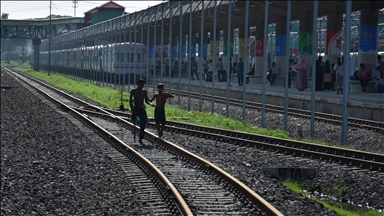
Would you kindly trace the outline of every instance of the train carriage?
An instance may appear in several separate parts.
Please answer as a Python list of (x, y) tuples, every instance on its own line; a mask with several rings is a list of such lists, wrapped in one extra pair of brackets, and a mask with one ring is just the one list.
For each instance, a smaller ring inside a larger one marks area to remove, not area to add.
[[(92, 72), (101, 73), (99, 72), (110, 74), (107, 76), (112, 76), (112, 74), (118, 75), (131, 74), (136, 78), (145, 76), (147, 71), (147, 50), (144, 44), (125, 42), (127, 43), (122, 43), (84, 47), (86, 46), (69, 49), (55, 50), (51, 51), (51, 62), (52, 70), (59, 70), (57, 71), (77, 69), (87, 73)], [(42, 69), (48, 69), (49, 61), (49, 51), (40, 52), (40, 64)]]

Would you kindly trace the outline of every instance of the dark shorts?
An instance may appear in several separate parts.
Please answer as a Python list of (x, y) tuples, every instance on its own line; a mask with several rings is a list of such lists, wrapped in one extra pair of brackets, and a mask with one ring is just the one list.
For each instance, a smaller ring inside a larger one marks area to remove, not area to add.
[(166, 120), (165, 116), (165, 112), (164, 108), (162, 108), (156, 107), (154, 113), (155, 120), (156, 124), (165, 124)]

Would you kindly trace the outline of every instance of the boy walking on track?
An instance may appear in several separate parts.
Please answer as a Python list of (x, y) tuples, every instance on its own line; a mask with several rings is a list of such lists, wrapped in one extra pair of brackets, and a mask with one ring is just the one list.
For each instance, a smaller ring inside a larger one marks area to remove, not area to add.
[[(165, 117), (165, 110), (164, 110), (167, 98), (174, 98), (174, 96), (168, 93), (164, 93), (163, 91), (164, 89), (164, 85), (161, 83), (159, 83), (157, 87), (158, 89), (158, 93), (154, 95), (150, 101), (152, 102), (155, 98), (156, 100), (156, 104), (154, 114), (156, 125), (159, 137), (160, 139), (163, 134), (163, 131), (165, 127), (166, 118)], [(160, 129), (160, 125), (161, 123), (162, 127)]]
[(140, 125), (139, 144), (143, 144), (142, 140), (144, 137), (144, 131), (147, 124), (147, 116), (146, 109), (144, 103), (144, 99), (147, 104), (154, 106), (149, 100), (147, 93), (147, 91), (143, 89), (145, 83), (144, 79), (141, 78), (137, 80), (137, 88), (131, 90), (130, 93), (130, 98), (129, 100), (130, 106), (132, 113), (132, 121), (134, 124), (137, 120), (137, 115), (140, 119)]

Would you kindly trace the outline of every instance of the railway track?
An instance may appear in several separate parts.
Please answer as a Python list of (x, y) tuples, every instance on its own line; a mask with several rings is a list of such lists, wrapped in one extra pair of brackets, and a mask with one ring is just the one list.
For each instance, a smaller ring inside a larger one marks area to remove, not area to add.
[[(110, 113), (109, 112), (80, 100), (73, 97), (59, 90), (53, 90), (53, 88), (37, 80), (30, 78), (27, 80), (19, 75), (15, 75), (20, 79), (39, 90), (46, 97), (53, 101), (91, 128), (107, 140), (117, 149), (124, 154), (138, 166), (154, 183), (159, 192), (164, 198), (165, 201), (159, 202), (160, 210), (167, 206), (171, 214), (180, 214), (184, 215), (197, 214), (248, 214), (257, 215), (261, 214), (274, 215), (282, 215), (275, 208), (242, 183), (213, 164), (168, 142), (159, 139), (154, 134), (146, 133), (146, 139), (152, 141), (144, 147), (131, 147), (121, 140), (132, 143), (132, 138), (127, 137), (127, 131), (135, 131), (139, 129), (129, 122)], [(97, 117), (82, 114), (69, 106), (82, 106), (104, 113)], [(117, 121), (125, 126), (119, 127), (110, 123), (110, 121)], [(149, 161), (152, 161), (163, 169), (163, 172)], [(145, 183), (135, 180), (140, 186)], [(133, 166), (127, 165), (127, 170)], [(137, 179), (141, 180), (140, 174)], [(57, 96), (61, 101), (56, 100)], [(177, 190), (174, 184), (178, 185)], [(109, 121), (105, 121), (107, 117)], [(167, 172), (167, 176), (163, 174)], [(181, 191), (183, 195), (178, 192)]]
[[(348, 126), (352, 128), (361, 128), (375, 131), (379, 132), (384, 133), (384, 122), (374, 121), (349, 117), (348, 120)], [(316, 121), (320, 121), (337, 125), (341, 125), (342, 121), (342, 116), (318, 112), (315, 112), (314, 116)], [(288, 108), (288, 115), (304, 118), (311, 119), (311, 112), (307, 110), (304, 110), (292, 108)], [(271, 105), (265, 104), (265, 111), (270, 112), (284, 114), (284, 107), (280, 106)], [(253, 109), (258, 111), (262, 111), (262, 104), (257, 102), (246, 101), (246, 109)], [(195, 92), (190, 92), (190, 94), (186, 91), (180, 90), (180, 95), (186, 97), (190, 96), (191, 98), (198, 99), (200, 98), (200, 94)], [(228, 98), (228, 105), (242, 107), (242, 100), (232, 98)], [(225, 97), (215, 96), (214, 99), (216, 103), (226, 104), (227, 99)], [(201, 96), (202, 100), (212, 101), (212, 95), (202, 94)], [(155, 85), (150, 87), (155, 88)]]
[[(252, 134), (233, 131), (216, 128), (212, 128), (172, 121), (167, 121), (167, 131), (193, 135), (212, 139), (221, 140), (231, 143), (264, 149), (267, 149), (288, 154), (303, 156), (311, 158), (318, 158), (323, 160), (336, 161), (341, 163), (371, 170), (384, 171), (384, 155), (347, 149), (314, 144), (303, 142), (283, 139), (262, 135)], [(103, 109), (96, 107), (97, 111), (101, 112), (106, 111), (120, 117), (125, 117), (126, 119), (130, 119), (130, 113), (109, 109)], [(88, 103), (79, 100), (78, 103), (85, 107), (90, 106)], [(68, 97), (73, 97), (61, 91), (57, 91)], [(40, 83), (49, 87), (49, 86), (42, 82)], [(75, 97), (74, 100), (78, 100)], [(83, 112), (87, 112), (84, 109)]]

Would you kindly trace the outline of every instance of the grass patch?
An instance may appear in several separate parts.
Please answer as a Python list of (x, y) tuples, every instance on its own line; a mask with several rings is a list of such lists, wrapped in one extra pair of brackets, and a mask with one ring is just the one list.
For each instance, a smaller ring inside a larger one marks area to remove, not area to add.
[[(311, 195), (310, 195), (303, 191), (305, 191), (297, 181), (291, 180), (284, 180), (283, 185), (294, 192), (310, 198), (315, 201), (322, 204), (329, 209), (334, 210), (338, 215), (345, 216), (383, 216), (384, 214), (383, 212), (379, 212), (374, 210), (364, 209), (341, 202), (329, 199), (321, 199), (318, 197)], [(338, 195), (341, 195), (346, 189), (346, 187), (342, 184), (331, 187), (337, 191)]]
[[(166, 111), (166, 115), (167, 119), (175, 121), (211, 127), (213, 127), (250, 133), (270, 136), (293, 140), (300, 140), (290, 137), (287, 132), (279, 129), (272, 130), (253, 126), (247, 122), (240, 119), (228, 118), (222, 115), (212, 114), (209, 112), (201, 112), (193, 110), (189, 111), (181, 109), (176, 105), (167, 104)], [(15, 63), (11, 63), (11, 65), (16, 65), (15, 69), (61, 88), (66, 89), (68, 92), (77, 94), (93, 100), (109, 108), (115, 108), (120, 106), (120, 89), (114, 89), (107, 87), (101, 87), (91, 83), (77, 81), (60, 74), (52, 72), (50, 76), (44, 71), (37, 72), (30, 68), (29, 64), (22, 65)], [(147, 112), (149, 117), (154, 117), (154, 108), (150, 106), (147, 106)], [(309, 140), (301, 140), (302, 141), (320, 144), (327, 144), (317, 140)], [(129, 92), (123, 92), (123, 99), (129, 99)], [(153, 89), (147, 89), (151, 93)], [(123, 103), (129, 107), (127, 102)]]

